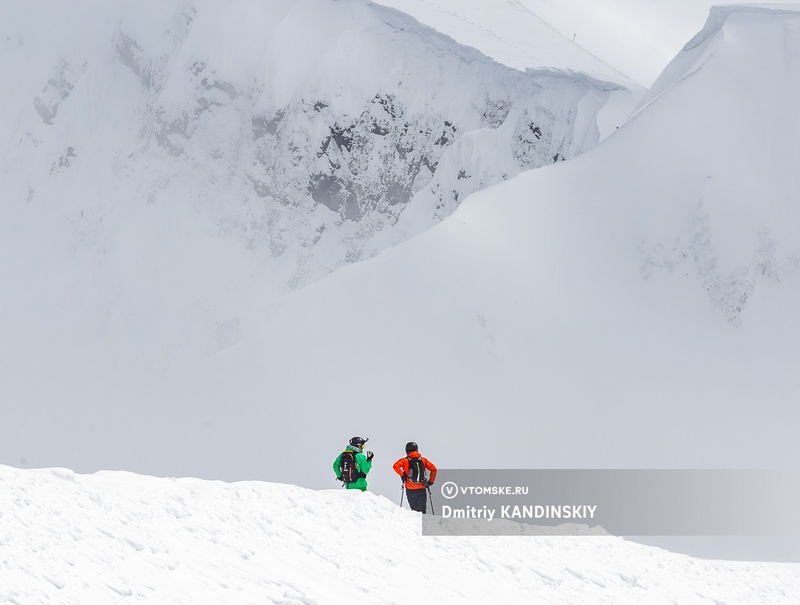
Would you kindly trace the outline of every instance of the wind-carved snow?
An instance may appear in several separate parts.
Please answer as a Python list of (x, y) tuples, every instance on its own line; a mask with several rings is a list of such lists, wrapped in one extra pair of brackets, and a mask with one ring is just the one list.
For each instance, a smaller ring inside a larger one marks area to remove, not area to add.
[(500, 183), (526, 169), (536, 168), (565, 160), (593, 147), (599, 140), (597, 117), (612, 96), (620, 93), (618, 85), (600, 82), (578, 74), (572, 75), (576, 86), (564, 87), (562, 77), (552, 73), (529, 70), (529, 74), (535, 74), (540, 88), (541, 101), (521, 106), (505, 100), (490, 102), (484, 114), (489, 126), (463, 135), (445, 151), (428, 188), (415, 197), (399, 220), (398, 230), (403, 236), (414, 235), (455, 211), (461, 201), (472, 193)]

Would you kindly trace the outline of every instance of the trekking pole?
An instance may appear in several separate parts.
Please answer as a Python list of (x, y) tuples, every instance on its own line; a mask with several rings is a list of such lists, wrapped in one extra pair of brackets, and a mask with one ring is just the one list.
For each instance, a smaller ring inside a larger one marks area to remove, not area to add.
[(402, 509), (403, 506), (403, 502), (405, 491), (405, 486), (403, 483), (401, 486), (401, 501), (400, 505)]
[(427, 487), (426, 487), (428, 494), (431, 506), (431, 511), (434, 516), (435, 514), (435, 509), (433, 504), (432, 495), (431, 491), (429, 486)]

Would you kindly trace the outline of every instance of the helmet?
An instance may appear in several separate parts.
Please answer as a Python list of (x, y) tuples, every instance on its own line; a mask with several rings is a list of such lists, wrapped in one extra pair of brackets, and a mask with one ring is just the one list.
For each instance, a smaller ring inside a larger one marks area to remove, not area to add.
[(406, 445), (405, 450), (407, 454), (411, 452), (418, 451), (418, 447), (417, 443), (413, 442), (408, 442)]
[(359, 447), (363, 447), (364, 445), (368, 440), (368, 438), (354, 437), (350, 439), (349, 444), (352, 446)]

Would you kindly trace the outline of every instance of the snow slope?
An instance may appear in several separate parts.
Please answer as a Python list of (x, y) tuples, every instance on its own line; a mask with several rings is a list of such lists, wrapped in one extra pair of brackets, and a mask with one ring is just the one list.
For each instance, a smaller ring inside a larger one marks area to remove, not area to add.
[(0, 465), (0, 603), (108, 605), (136, 600), (151, 603), (221, 603), (342, 604), (357, 601), (371, 603), (524, 603), (705, 604), (790, 605), (800, 593), (800, 573), (775, 566), (702, 561), (609, 537), (508, 537), (438, 538), (421, 536), (418, 515), (372, 493), (327, 490), (317, 492), (289, 485), (256, 482), (224, 483), (194, 479), (156, 478), (113, 471), (81, 476), (65, 469), (20, 470)]

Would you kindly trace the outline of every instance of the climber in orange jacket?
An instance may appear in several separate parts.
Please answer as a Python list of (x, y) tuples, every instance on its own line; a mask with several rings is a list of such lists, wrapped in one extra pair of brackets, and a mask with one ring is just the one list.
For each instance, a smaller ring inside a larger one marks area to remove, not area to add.
[[(427, 506), (426, 489), (434, 484), (437, 472), (436, 466), (427, 459), (421, 456), (416, 442), (408, 442), (406, 446), (406, 457), (400, 458), (393, 466), (394, 471), (399, 475), (403, 481), (409, 505), (412, 510), (426, 514)], [(430, 471), (429, 477), (426, 471)]]

